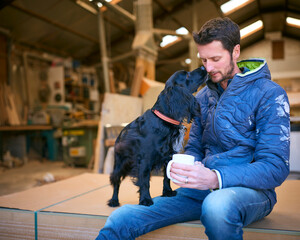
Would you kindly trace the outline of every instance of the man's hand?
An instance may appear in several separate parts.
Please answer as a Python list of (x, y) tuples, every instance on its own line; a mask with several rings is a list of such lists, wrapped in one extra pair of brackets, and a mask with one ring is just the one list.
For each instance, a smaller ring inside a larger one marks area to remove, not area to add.
[[(214, 189), (219, 188), (219, 184), (217, 174), (213, 171), (208, 168), (207, 168), (200, 162), (195, 162), (195, 165), (189, 165), (177, 163), (173, 163), (171, 167), (170, 172), (171, 177), (181, 182), (182, 183), (174, 183), (177, 185), (181, 187), (199, 189), (199, 190), (203, 190)], [(177, 174), (181, 175), (183, 176), (178, 176)]]

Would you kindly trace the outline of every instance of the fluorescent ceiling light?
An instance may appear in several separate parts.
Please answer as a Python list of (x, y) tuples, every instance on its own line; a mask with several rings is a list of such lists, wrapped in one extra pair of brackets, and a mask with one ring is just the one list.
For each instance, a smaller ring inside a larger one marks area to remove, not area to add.
[(263, 28), (263, 24), (262, 20), (259, 20), (255, 22), (240, 30), (240, 34), (242, 39), (262, 29)]
[(176, 41), (177, 39), (178, 41), (178, 37), (176, 36), (171, 35), (167, 35), (162, 38), (162, 42), (160, 44), (161, 47), (164, 47)]
[(190, 32), (184, 27), (181, 27), (179, 28), (175, 31), (177, 34), (186, 35)]
[[(160, 44), (161, 47), (165, 47), (172, 43), (181, 39), (180, 37), (173, 35), (167, 35), (162, 38), (162, 42)], [(185, 27), (181, 27), (174, 31), (178, 34), (183, 35), (187, 35), (189, 33), (187, 29)]]
[(288, 17), (287, 16), (286, 21), (288, 24), (289, 25), (300, 28), (300, 19), (292, 18), (293, 17)]
[(222, 12), (226, 15), (228, 15), (233, 12), (237, 10), (242, 7), (243, 7), (253, 1), (254, 0), (231, 0), (225, 3), (220, 6)]

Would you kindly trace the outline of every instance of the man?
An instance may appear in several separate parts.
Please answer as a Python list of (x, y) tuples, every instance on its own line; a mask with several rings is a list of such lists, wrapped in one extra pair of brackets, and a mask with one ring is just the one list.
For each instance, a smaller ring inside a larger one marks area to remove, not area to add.
[(200, 219), (205, 228), (205, 232), (209, 239), (235, 240), (243, 238), (243, 227), (262, 218), (270, 213), (276, 201), (275, 187), (280, 186), (289, 174), (289, 136), (290, 132), (289, 111), (289, 104), (285, 91), (271, 80), (266, 61), (259, 59), (237, 62), (240, 54), (240, 34), (238, 25), (233, 22), (228, 18), (218, 18), (208, 21), (194, 37), (201, 60), (208, 73), (206, 85), (196, 96), (201, 108), (202, 115), (195, 120), (191, 128), (189, 141), (185, 148), (185, 153), (195, 156), (197, 163), (193, 166), (175, 163), (171, 167), (171, 177), (183, 183), (178, 183), (179, 187), (176, 197), (158, 197), (154, 199), (154, 204), (149, 207), (137, 205), (126, 205), (116, 210), (108, 219), (104, 227), (99, 234), (98, 239), (133, 239), (150, 231), (169, 225), (181, 222)]

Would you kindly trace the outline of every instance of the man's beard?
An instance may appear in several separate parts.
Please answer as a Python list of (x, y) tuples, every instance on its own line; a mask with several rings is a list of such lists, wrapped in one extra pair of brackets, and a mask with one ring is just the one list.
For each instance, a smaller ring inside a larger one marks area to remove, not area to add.
[(229, 80), (229, 79), (233, 78), (234, 65), (232, 59), (230, 62), (230, 68), (225, 75), (222, 75), (222, 78), (219, 82), (219, 83), (225, 81), (225, 80)]
[(228, 71), (224, 74), (220, 73), (222, 77), (221, 79), (216, 82), (219, 83), (220, 83), (226, 80), (228, 80), (233, 78), (234, 64), (231, 58), (230, 65), (229, 64), (230, 68), (229, 71)]

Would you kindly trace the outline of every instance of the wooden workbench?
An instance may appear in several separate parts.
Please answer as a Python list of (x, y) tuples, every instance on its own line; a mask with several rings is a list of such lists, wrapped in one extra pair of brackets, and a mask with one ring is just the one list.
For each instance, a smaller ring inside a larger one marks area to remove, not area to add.
[(2, 157), (4, 153), (3, 149), (3, 145), (6, 136), (15, 135), (17, 134), (20, 135), (22, 134), (27, 135), (33, 132), (38, 132), (38, 131), (42, 132), (42, 136), (46, 138), (47, 143), (48, 155), (48, 159), (54, 161), (52, 160), (56, 160), (57, 156), (57, 145), (56, 141), (53, 136), (55, 129), (53, 126), (49, 125), (15, 125), (13, 126), (0, 126), (0, 160), (2, 160)]

